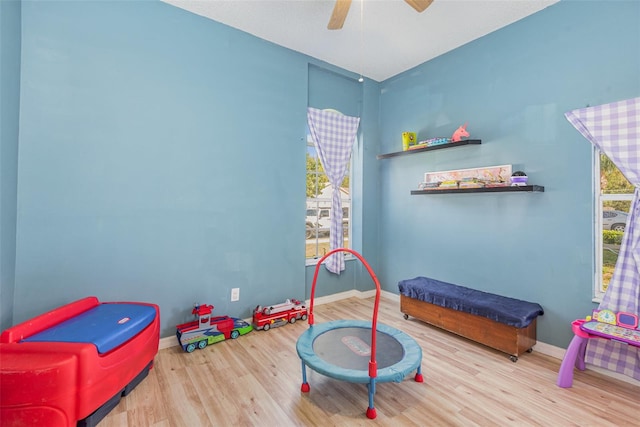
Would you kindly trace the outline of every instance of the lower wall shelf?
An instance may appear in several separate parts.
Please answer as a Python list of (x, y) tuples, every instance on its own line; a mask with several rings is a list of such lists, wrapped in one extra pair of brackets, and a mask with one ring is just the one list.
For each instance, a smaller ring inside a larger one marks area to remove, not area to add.
[(529, 185), (525, 186), (492, 187), (476, 188), (463, 188), (439, 189), (417, 190), (412, 190), (411, 195), (451, 194), (482, 193), (509, 192), (544, 192), (544, 186), (536, 185)]

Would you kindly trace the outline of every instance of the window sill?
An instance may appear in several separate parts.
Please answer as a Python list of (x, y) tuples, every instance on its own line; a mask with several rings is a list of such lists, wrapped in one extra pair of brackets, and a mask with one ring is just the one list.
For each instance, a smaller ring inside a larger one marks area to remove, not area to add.
[[(313, 266), (317, 265), (318, 261), (321, 257), (317, 257), (319, 258), (310, 258), (306, 259), (305, 266)], [(355, 260), (355, 257), (351, 254), (345, 254), (344, 258), (345, 262)], [(322, 263), (323, 265), (326, 261)]]

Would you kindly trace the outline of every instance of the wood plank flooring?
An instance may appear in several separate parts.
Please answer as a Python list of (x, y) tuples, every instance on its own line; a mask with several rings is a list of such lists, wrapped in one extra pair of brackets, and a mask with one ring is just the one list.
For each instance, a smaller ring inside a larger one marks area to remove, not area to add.
[[(403, 319), (398, 302), (382, 298), (380, 306), (380, 322), (401, 330), (413, 337), (423, 349), (422, 367), (425, 383), (416, 383), (410, 373), (402, 383), (377, 383), (375, 396), (376, 420), (368, 420), (365, 415), (368, 402), (366, 385), (349, 383), (327, 378), (307, 368), (310, 393), (301, 393), (301, 363), (295, 350), (296, 341), (308, 326), (306, 322), (298, 322), (268, 331), (258, 331), (187, 354), (177, 346), (160, 351), (148, 376), (100, 423), (98, 427), (112, 427), (305, 426), (561, 426), (640, 426), (640, 387), (591, 371), (575, 372), (573, 388), (563, 389), (555, 386), (560, 360), (536, 352), (524, 354), (517, 363), (511, 362), (506, 355), (412, 319)], [(370, 319), (374, 299), (349, 298), (338, 302), (315, 307), (316, 323), (340, 319)]]

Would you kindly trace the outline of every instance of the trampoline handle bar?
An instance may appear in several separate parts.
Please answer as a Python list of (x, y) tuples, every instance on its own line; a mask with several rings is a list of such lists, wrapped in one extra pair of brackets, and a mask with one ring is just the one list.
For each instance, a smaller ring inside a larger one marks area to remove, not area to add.
[(378, 279), (373, 270), (365, 259), (357, 252), (351, 249), (345, 248), (337, 248), (328, 252), (317, 262), (313, 279), (310, 300), (308, 323), (311, 328), (314, 323), (314, 317), (313, 313), (315, 290), (320, 267), (324, 260), (333, 254), (339, 252), (348, 252), (360, 260), (370, 275), (376, 287), (376, 293), (372, 318), (371, 357), (369, 365), (369, 376), (374, 379), (377, 375), (377, 363), (375, 359), (376, 349), (376, 338), (377, 322), (381, 287)]

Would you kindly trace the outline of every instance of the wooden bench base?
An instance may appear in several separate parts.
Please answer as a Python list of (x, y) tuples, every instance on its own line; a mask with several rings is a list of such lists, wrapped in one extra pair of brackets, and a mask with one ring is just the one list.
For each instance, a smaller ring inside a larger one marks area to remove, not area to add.
[(408, 297), (400, 293), (400, 310), (406, 317), (411, 316), (432, 325), (482, 344), (510, 355), (510, 359), (515, 362), (521, 354), (532, 351), (532, 347), (536, 344), (536, 318), (525, 328), (518, 328), (497, 322), (485, 317), (475, 315), (443, 307)]

